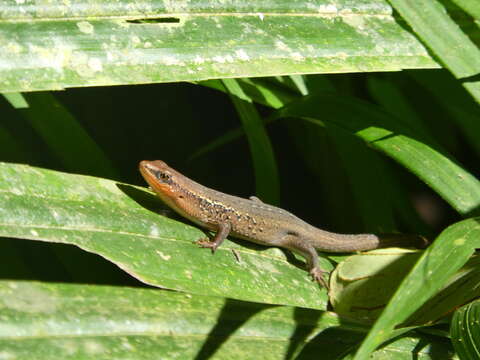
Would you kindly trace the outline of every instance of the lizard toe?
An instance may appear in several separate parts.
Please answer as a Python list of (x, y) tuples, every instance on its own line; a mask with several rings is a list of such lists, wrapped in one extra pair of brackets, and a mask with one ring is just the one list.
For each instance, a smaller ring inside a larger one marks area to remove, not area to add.
[(329, 288), (328, 282), (323, 278), (324, 271), (317, 267), (315, 267), (310, 270), (310, 275), (312, 276), (312, 280), (315, 281), (324, 287), (328, 290)]

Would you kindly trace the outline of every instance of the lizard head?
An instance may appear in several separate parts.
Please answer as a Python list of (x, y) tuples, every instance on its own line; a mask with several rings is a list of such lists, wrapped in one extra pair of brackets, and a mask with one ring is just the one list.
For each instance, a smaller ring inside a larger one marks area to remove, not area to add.
[(160, 160), (150, 161), (144, 160), (139, 163), (139, 170), (146, 181), (157, 195), (169, 206), (185, 217), (190, 218), (185, 209), (189, 208), (190, 206), (189, 198), (191, 197), (191, 189), (201, 186), (170, 167), (164, 162)]
[(172, 191), (175, 183), (175, 175), (176, 171), (172, 169), (164, 162), (160, 160), (150, 161), (144, 160), (139, 163), (139, 169), (142, 175), (147, 182), (155, 192), (160, 193), (168, 193)]
[(160, 160), (150, 161), (144, 160), (139, 163), (139, 170), (146, 181), (158, 196), (171, 207), (176, 208), (185, 201), (185, 196), (184, 189), (190, 187), (185, 183), (191, 181), (181, 174), (167, 165), (166, 163)]

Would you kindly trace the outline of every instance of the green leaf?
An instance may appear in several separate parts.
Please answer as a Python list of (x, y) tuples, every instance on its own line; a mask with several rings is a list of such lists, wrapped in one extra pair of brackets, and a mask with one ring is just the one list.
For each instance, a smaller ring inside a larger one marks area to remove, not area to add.
[[(456, 271), (462, 267), (473, 253), (476, 247), (480, 247), (480, 218), (472, 218), (457, 223), (445, 229), (434, 242), (424, 253), (402, 282), (389, 303), (371, 330), (355, 356), (355, 360), (366, 359), (375, 348), (385, 341), (396, 326), (402, 323), (431, 297), (439, 291)], [(416, 301), (411, 301), (413, 296)]]
[(196, 160), (196, 159), (216, 150), (217, 149), (245, 135), (244, 129), (240, 127), (233, 129), (226, 132), (222, 135), (218, 137), (206, 144), (197, 149), (189, 158), (188, 161), (192, 161)]
[(0, 92), (14, 92), (40, 90), (56, 90), (69, 87), (205, 80), (215, 78), (264, 76), (285, 74), (387, 71), (416, 68), (434, 68), (439, 67), (420, 42), (396, 21), (387, 3), (382, 0), (366, 0), (362, 1), (340, 0), (333, 5), (290, 0), (272, 1), (254, 0), (246, 2), (241, 0), (181, 2), (142, 0), (136, 2), (99, 0), (94, 2), (83, 0), (71, 4), (39, 2), (21, 4), (5, 2), (0, 5), (2, 20), (0, 27), (0, 51), (3, 65), (0, 71)]
[[(449, 15), (443, 5), (437, 0), (388, 0), (393, 6), (407, 22), (415, 32), (433, 52), (439, 59), (457, 78), (462, 79), (473, 77), (480, 74), (480, 50)], [(469, 91), (476, 100), (480, 102), (480, 81), (464, 82), (465, 88)]]
[(453, 3), (460, 7), (466, 12), (470, 14), (470, 15), (478, 20), (480, 19), (480, 3), (476, 0), (452, 0)]
[(402, 91), (396, 84), (391, 77), (384, 78), (372, 76), (367, 79), (367, 85), (372, 96), (384, 109), (401, 120), (404, 126), (407, 127), (415, 132), (416, 136), (420, 137), (430, 144), (434, 144), (437, 149), (441, 147), (434, 138), (415, 109), (412, 107), (407, 98)]
[[(381, 249), (351, 256), (341, 262), (332, 273), (330, 284), (330, 300), (335, 312), (341, 316), (366, 321), (373, 321), (379, 316), (398, 287), (423, 253), (417, 251), (389, 248), (391, 249)], [(401, 326), (419, 326), (434, 323), (460, 306), (480, 296), (480, 288), (479, 271), (480, 257), (476, 256), (471, 259), (458, 271), (446, 281), (441, 290), (437, 293), (407, 319)]]
[[(282, 83), (278, 78), (247, 78), (243, 79), (238, 79), (237, 84), (241, 87), (242, 91), (235, 94), (238, 99), (264, 105), (276, 109), (281, 108), (292, 101), (300, 98), (299, 94), (293, 91)], [(245, 135), (244, 129), (239, 127), (228, 131), (197, 150), (190, 156), (189, 161), (194, 160), (240, 137)], [(206, 86), (223, 92), (227, 91), (221, 80), (210, 80), (198, 82), (201, 85)], [(270, 122), (267, 118), (264, 122), (266, 126)]]
[[(277, 109), (285, 105), (295, 99), (299, 99), (300, 95), (290, 89), (274, 78), (270, 78), (246, 78), (238, 79), (238, 85), (242, 88), (243, 92), (235, 95), (241, 99), (248, 101), (254, 101), (255, 103)], [(196, 82), (200, 85), (206, 86), (223, 92), (227, 92), (221, 80), (207, 80), (205, 81)]]
[[(258, 247), (247, 243), (238, 244), (227, 240), (214, 255), (192, 243), (206, 235), (198, 229), (159, 215), (150, 209), (158, 209), (159, 201), (155, 196), (141, 189), (103, 179), (69, 174), (20, 165), (0, 163), (0, 236), (65, 243), (72, 244), (110, 260), (131, 275), (150, 285), (204, 295), (216, 295), (250, 301), (293, 305), (321, 309), (325, 307), (327, 299), (325, 291), (309, 279), (302, 263), (288, 261), (285, 252), (275, 248)], [(329, 262), (322, 258), (322, 268), (331, 269)]]
[[(436, 98), (437, 102), (435, 107), (446, 113), (455, 125), (457, 125), (462, 132), (471, 147), (476, 151), (477, 155), (480, 155), (480, 143), (476, 135), (480, 132), (480, 123), (478, 120), (480, 116), (480, 108), (477, 103), (473, 100), (461, 85), (451, 74), (446, 71), (434, 71), (430, 72), (418, 71), (411, 71), (407, 73)], [(445, 94), (448, 94), (448, 101), (445, 101)], [(452, 137), (449, 131), (448, 136)]]
[[(392, 190), (392, 185), (389, 181), (390, 176), (384, 160), (376, 153), (367, 147), (358, 139), (352, 136), (351, 133), (327, 123), (326, 126), (327, 132), (340, 156), (341, 161), (347, 175), (347, 179), (352, 190), (354, 201), (350, 206), (356, 206), (363, 223), (363, 229), (373, 232), (393, 232), (396, 228), (393, 213), (393, 205), (390, 194)], [(369, 164), (369, 171), (364, 171), (365, 164)], [(373, 186), (377, 190), (373, 192), (371, 190)], [(382, 173), (382, 178), (377, 175)], [(354, 158), (351, 154), (355, 154)]]
[[(252, 359), (260, 353), (265, 353), (268, 359), (277, 359), (287, 351), (297, 351), (302, 349), (309, 336), (328, 328), (340, 326), (347, 332), (365, 331), (364, 327), (353, 322), (341, 321), (333, 314), (310, 310), (265, 305), (156, 290), (98, 286), (2, 281), (0, 285), (0, 314), (2, 321), (0, 328), (0, 349), (3, 357), (10, 356), (20, 359), (31, 358), (31, 354), (45, 358), (77, 359), (81, 358), (112, 359), (150, 359), (160, 354), (168, 358), (192, 359), (198, 354), (209, 354), (224, 359), (226, 355), (239, 352), (238, 347), (243, 347), (248, 359)], [(358, 342), (358, 337), (351, 337), (354, 345)], [(296, 334), (296, 339), (292, 342), (291, 336)]]
[(254, 166), (256, 185), (256, 194), (265, 202), (276, 205), (280, 204), (280, 192), (279, 177), (272, 146), (262, 121), (252, 101), (242, 100), (247, 98), (236, 79), (224, 79), (223, 83), (229, 94), (242, 122), (247, 137)]
[(68, 170), (95, 174), (117, 179), (119, 177), (112, 163), (101, 149), (74, 116), (60, 103), (56, 100), (54, 96), (48, 93), (30, 93), (24, 95), (29, 105), (28, 108), (19, 111), (28, 121), (32, 127), (48, 146), (54, 155), (63, 165)]
[[(0, 281), (0, 315), (2, 322), (0, 329), (0, 354), (5, 358), (32, 359), (32, 354), (39, 358), (84, 359), (119, 359), (140, 360), (160, 357), (171, 359), (258, 359), (260, 353), (262, 359), (273, 360), (277, 359), (310, 358), (320, 353), (328, 359), (340, 359), (354, 349), (366, 330), (365, 326), (330, 313), (286, 306), (281, 307), (230, 300), (222, 298), (199, 296), (158, 290), (120, 287), (9, 281)], [(427, 336), (402, 336), (384, 347), (372, 358), (411, 359), (413, 354), (422, 359), (451, 360), (452, 350), (450, 344), (439, 341), (432, 342)]]
[(461, 359), (476, 359), (480, 358), (480, 327), (478, 321), (480, 314), (480, 301), (477, 300), (458, 309), (453, 316), (450, 329), (452, 342), (456, 351)]
[(350, 206), (353, 198), (350, 184), (344, 170), (342, 161), (333, 145), (325, 127), (315, 125), (305, 121), (298, 121), (298, 119), (283, 119), (283, 124), (287, 130), (293, 144), (293, 151), (297, 152), (301, 155), (299, 158), (304, 164), (307, 169), (315, 176), (316, 182), (316, 191), (320, 196), (322, 200), (322, 207), (329, 210), (324, 212), (325, 223), (331, 224), (332, 230), (337, 229), (344, 229), (341, 231), (350, 232), (360, 231), (362, 224), (355, 207)]
[(295, 86), (299, 93), (303, 96), (310, 94), (306, 84), (305, 77), (301, 75), (291, 75), (287, 78), (289, 78)]
[(474, 255), (461, 269), (454, 274), (440, 291), (407, 319), (405, 323), (409, 325), (420, 325), (436, 321), (447, 315), (451, 314), (454, 310), (480, 296), (480, 256)]
[(29, 105), (21, 93), (3, 93), (4, 98), (15, 108), (17, 109), (28, 108)]
[(265, 77), (267, 78), (247, 78), (239, 79), (239, 84), (250, 99), (257, 103), (276, 109), (284, 106), (290, 102), (301, 97), (299, 93), (286, 86), (277, 78)]
[(390, 249), (381, 249), (351, 256), (340, 263), (332, 273), (330, 283), (330, 298), (334, 311), (341, 316), (366, 321), (373, 321), (380, 315), (391, 296), (405, 276), (421, 255), (421, 252), (392, 248)]
[(480, 182), (471, 174), (460, 166), (450, 157), (416, 138), (415, 133), (404, 127), (392, 116), (382, 111), (377, 107), (353, 98), (330, 95), (307, 97), (278, 111), (277, 117), (301, 117), (309, 119), (312, 123), (322, 126), (324, 122), (332, 126), (337, 126), (363, 139), (367, 144), (391, 157), (411, 171), (431, 187), (462, 215), (472, 214), (480, 211)]

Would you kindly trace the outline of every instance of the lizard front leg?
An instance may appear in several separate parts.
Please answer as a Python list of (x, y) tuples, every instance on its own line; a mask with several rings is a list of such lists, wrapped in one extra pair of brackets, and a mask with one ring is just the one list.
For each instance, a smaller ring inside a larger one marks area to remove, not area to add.
[(229, 234), (232, 228), (230, 223), (220, 223), (219, 222), (217, 231), (214, 237), (211, 241), (207, 239), (202, 239), (197, 241), (196, 244), (203, 248), (210, 248), (213, 254), (216, 250), (223, 242)]

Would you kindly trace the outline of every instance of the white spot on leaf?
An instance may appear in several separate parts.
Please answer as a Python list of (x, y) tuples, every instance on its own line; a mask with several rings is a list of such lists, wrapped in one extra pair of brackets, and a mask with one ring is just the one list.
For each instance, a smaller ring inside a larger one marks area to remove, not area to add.
[(170, 260), (171, 256), (169, 255), (167, 255), (163, 253), (162, 252), (157, 250), (156, 253), (157, 251), (157, 253), (162, 259), (167, 261)]
[(242, 60), (246, 61), (250, 60), (250, 58), (246, 52), (242, 49), (238, 49), (240, 50), (236, 50), (235, 53), (240, 60)]
[(159, 235), (158, 228), (156, 226), (152, 226), (150, 229), (150, 235), (154, 237), (157, 237)]
[(21, 52), (22, 48), (20, 45), (14, 42), (9, 42), (11, 43), (8, 43), (7, 47), (6, 47), (9, 52), (13, 53), (17, 53)]
[(278, 40), (276, 41), (275, 42), (275, 48), (279, 49), (277, 50), (282, 50), (287, 51), (291, 49), (283, 42), (279, 40)]
[(87, 34), (91, 34), (94, 32), (94, 28), (92, 24), (86, 21), (82, 21), (77, 23), (77, 26), (81, 32)]
[(320, 4), (322, 5), (318, 6), (318, 12), (321, 13), (337, 13), (338, 11), (337, 7), (333, 4)]
[(100, 60), (101, 59), (95, 58), (90, 58), (88, 61), (88, 65), (94, 72), (98, 72), (103, 70), (103, 66)]
[(363, 29), (365, 26), (365, 20), (363, 16), (355, 15), (351, 15), (353, 16), (345, 16), (343, 17), (343, 21), (347, 24), (353, 27), (355, 27), (359, 29)]
[(16, 357), (16, 355), (12, 353), (10, 353), (6, 351), (0, 351), (0, 360), (6, 360), (15, 359)]
[(171, 56), (163, 56), (161, 59), (162, 63), (166, 65), (172, 65), (183, 66), (184, 64), (184, 63), (176, 58), (177, 57)]
[(141, 41), (139, 37), (137, 36), (132, 36), (131, 39), (133, 44), (139, 44)]
[(11, 188), (10, 191), (13, 194), (17, 195), (21, 195), (23, 194), (22, 191), (17, 188)]
[(197, 54), (193, 60), (193, 63), (197, 64), (201, 64), (205, 62), (205, 59), (204, 59), (198, 55)]
[(14, 290), (3, 296), (0, 300), (7, 308), (20, 312), (29, 313), (51, 313), (55, 311), (57, 307), (57, 300), (46, 291), (36, 285), (25, 283), (20, 283)]
[(106, 350), (104, 346), (101, 343), (90, 340), (85, 342), (85, 349), (88, 354), (92, 355), (102, 353)]

